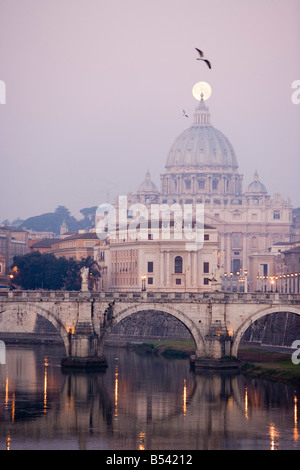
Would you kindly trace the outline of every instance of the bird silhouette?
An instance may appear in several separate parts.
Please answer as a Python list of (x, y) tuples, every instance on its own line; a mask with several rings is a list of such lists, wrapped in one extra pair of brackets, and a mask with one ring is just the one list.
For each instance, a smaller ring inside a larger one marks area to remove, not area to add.
[(183, 116), (187, 117), (188, 118), (189, 117), (186, 113), (184, 109), (183, 110)]
[(200, 56), (201, 57), (196, 59), (198, 60), (202, 60), (206, 63), (209, 68), (210, 69), (211, 69), (211, 65), (210, 61), (204, 58), (204, 54), (203, 53), (200, 49), (196, 48), (195, 48), (198, 52)]

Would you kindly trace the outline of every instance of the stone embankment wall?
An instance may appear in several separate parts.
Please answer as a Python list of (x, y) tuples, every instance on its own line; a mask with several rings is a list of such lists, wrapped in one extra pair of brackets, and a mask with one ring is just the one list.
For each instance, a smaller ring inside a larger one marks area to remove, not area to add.
[(123, 320), (111, 330), (110, 338), (136, 338), (140, 340), (147, 339), (156, 339), (191, 340), (192, 336), (186, 326), (176, 318), (163, 312), (149, 311), (145, 312), (138, 312)]
[[(134, 313), (131, 317), (125, 319), (113, 328), (111, 338), (135, 338), (139, 340), (146, 339), (170, 339), (191, 340), (192, 338), (188, 330), (180, 321), (173, 317), (162, 312), (149, 312)], [(246, 331), (242, 340), (256, 343), (260, 343), (264, 345), (291, 347), (293, 341), (300, 338), (300, 316), (290, 313), (276, 313), (262, 318), (254, 323)]]
[(251, 342), (257, 342), (266, 345), (290, 347), (295, 339), (300, 339), (300, 316), (290, 313), (285, 313), (281, 312), (279, 313), (275, 313), (271, 315), (263, 317), (252, 324), (246, 331), (243, 337), (243, 340)]

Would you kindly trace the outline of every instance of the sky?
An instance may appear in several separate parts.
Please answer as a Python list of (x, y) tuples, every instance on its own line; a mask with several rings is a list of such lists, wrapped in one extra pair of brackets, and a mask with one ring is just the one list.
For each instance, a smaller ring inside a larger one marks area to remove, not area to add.
[[(6, 86), (5, 104), (0, 103), (0, 220), (24, 219), (47, 212), (53, 212), (58, 205), (65, 205), (76, 218), (80, 216), (80, 209), (112, 201), (115, 196), (135, 192), (149, 168), (152, 180), (159, 187), (168, 152), (175, 138), (193, 123), (183, 116), (183, 108), (192, 116), (197, 103), (192, 94), (193, 85), (199, 81), (206, 81), (212, 86), (212, 95), (206, 102), (211, 114), (211, 123), (228, 137), (237, 155), (240, 173), (244, 175), (244, 190), (253, 179), (255, 170), (271, 195), (278, 192), (295, 207), (300, 207), (300, 104), (293, 103), (292, 83), (300, 79), (300, 0), (111, 0), (0, 0), (0, 79)], [(197, 61), (196, 47), (202, 50), (213, 66), (210, 70), (203, 61)]]

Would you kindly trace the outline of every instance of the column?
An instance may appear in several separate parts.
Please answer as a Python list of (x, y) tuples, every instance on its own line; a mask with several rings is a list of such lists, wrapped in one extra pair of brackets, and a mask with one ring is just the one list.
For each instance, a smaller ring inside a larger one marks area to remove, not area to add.
[(197, 268), (197, 252), (195, 251), (196, 252), (192, 252), (193, 276), (192, 284), (194, 287), (198, 287), (198, 283)]
[(170, 287), (170, 253), (168, 250), (166, 253), (166, 287)]
[(161, 251), (160, 254), (160, 286), (165, 286), (165, 271), (164, 269), (165, 265), (164, 260), (164, 256), (165, 252), (163, 251)]

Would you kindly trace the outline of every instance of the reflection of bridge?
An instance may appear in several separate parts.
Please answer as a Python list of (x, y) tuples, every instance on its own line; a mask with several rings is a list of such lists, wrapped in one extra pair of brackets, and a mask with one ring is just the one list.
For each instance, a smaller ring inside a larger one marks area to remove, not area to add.
[(267, 449), (272, 445), (272, 429), (268, 429), (267, 423), (273, 423), (283, 449), (285, 437), (294, 434), (293, 448), (299, 448), (299, 435), (297, 427), (297, 406), (293, 388), (270, 383), (260, 385), (234, 372), (224, 374), (217, 371), (199, 374), (190, 374), (181, 361), (163, 361), (159, 358), (138, 355), (123, 350), (116, 353), (111, 348), (107, 348), (107, 357), (111, 368), (103, 373), (86, 373), (57, 370), (57, 357), (49, 347), (35, 357), (35, 348), (9, 348), (7, 364), (0, 368), (0, 391), (2, 398), (0, 413), (0, 450), (5, 444), (12, 449), (32, 448), (37, 442), (40, 449), (63, 449), (66, 444), (69, 449), (183, 449), (245, 449), (245, 443)]
[(6, 331), (13, 330), (14, 322), (22, 323), (23, 313), (39, 314), (51, 322), (60, 334), (65, 345), (66, 355), (63, 362), (66, 365), (86, 366), (105, 365), (105, 359), (102, 354), (106, 338), (112, 327), (133, 313), (145, 311), (160, 311), (174, 316), (186, 326), (194, 339), (196, 352), (196, 364), (209, 366), (216, 365), (223, 356), (237, 356), (239, 343), (245, 331), (253, 322), (266, 315), (278, 312), (288, 312), (300, 315), (300, 294), (260, 293), (225, 293), (221, 292), (193, 293), (132, 292), (124, 293), (103, 292), (99, 293), (91, 292), (14, 291), (0, 293), (0, 319), (4, 315), (3, 320), (7, 327)]

